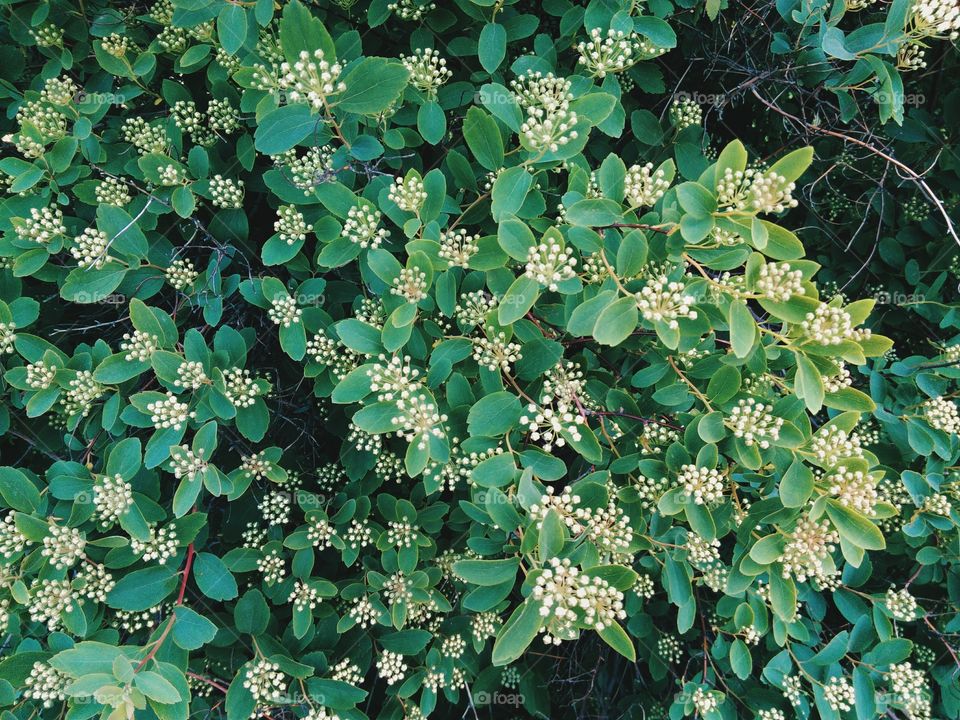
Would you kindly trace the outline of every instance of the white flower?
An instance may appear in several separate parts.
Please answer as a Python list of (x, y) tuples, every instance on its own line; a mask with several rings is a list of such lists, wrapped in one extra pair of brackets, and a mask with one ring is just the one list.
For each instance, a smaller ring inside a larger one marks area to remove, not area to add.
[(658, 277), (648, 280), (644, 287), (635, 295), (638, 307), (645, 319), (651, 322), (665, 322), (670, 328), (675, 329), (679, 327), (678, 320), (684, 318), (693, 320), (697, 318), (697, 312), (690, 307), (697, 301), (693, 296), (685, 294), (683, 283), (671, 281), (665, 276)]
[(397, 205), (400, 210), (417, 214), (427, 197), (423, 181), (419, 176), (412, 174), (405, 179), (398, 176), (388, 192), (388, 199)]
[(554, 446), (561, 447), (566, 445), (564, 433), (570, 436), (574, 442), (579, 442), (581, 438), (580, 427), (585, 424), (584, 416), (576, 412), (564, 402), (558, 401), (555, 407), (548, 406), (540, 407), (533, 403), (528, 405), (525, 413), (520, 417), (519, 422), (529, 434), (531, 441), (541, 443), (545, 452), (551, 452)]
[(836, 711), (846, 711), (851, 710), (855, 702), (855, 696), (853, 687), (846, 678), (840, 677), (831, 677), (823, 688), (824, 697), (830, 708)]
[(161, 565), (165, 565), (168, 559), (176, 556), (178, 544), (175, 528), (169, 526), (164, 528), (150, 528), (147, 539), (142, 541), (134, 537), (131, 538), (130, 548), (133, 553), (141, 556), (144, 561), (156, 560)]
[(798, 202), (791, 194), (796, 185), (773, 171), (761, 171), (750, 168), (744, 171), (735, 171), (728, 167), (716, 184), (718, 207), (731, 209), (747, 213), (778, 213), (797, 206)]
[(277, 702), (284, 695), (287, 685), (285, 676), (278, 665), (262, 657), (248, 667), (244, 676), (243, 685), (251, 694), (256, 702)]
[(274, 223), (274, 228), (280, 239), (290, 245), (306, 239), (306, 235), (313, 230), (313, 226), (305, 221), (303, 214), (298, 211), (295, 205), (284, 205), (278, 208), (278, 218)]
[(820, 304), (814, 312), (806, 314), (805, 318), (801, 325), (803, 332), (813, 341), (822, 345), (836, 345), (846, 340), (858, 340), (870, 337), (870, 329), (856, 329), (849, 314), (844, 309), (826, 304)]
[(802, 284), (803, 280), (803, 273), (799, 270), (793, 270), (788, 263), (768, 262), (760, 267), (756, 287), (757, 291), (767, 299), (779, 302), (786, 302), (796, 295), (803, 295), (805, 290)]
[(609, 73), (618, 73), (631, 67), (639, 61), (663, 54), (667, 50), (659, 48), (632, 32), (628, 34), (611, 28), (604, 35), (598, 27), (590, 31), (590, 41), (582, 41), (575, 47), (580, 55), (579, 61), (594, 77), (603, 78)]
[(120, 348), (125, 355), (125, 360), (143, 362), (148, 361), (152, 355), (159, 347), (159, 338), (153, 334), (138, 330), (135, 330), (131, 333), (124, 333)]
[(13, 353), (15, 348), (14, 344), (17, 338), (15, 331), (15, 324), (12, 322), (0, 322), (0, 355)]
[(401, 61), (410, 73), (410, 83), (419, 90), (431, 97), (435, 96), (437, 90), (452, 77), (452, 72), (448, 69), (446, 60), (440, 56), (436, 50), (429, 48), (424, 49), (416, 49), (411, 56), (401, 55)]
[(328, 61), (321, 49), (316, 49), (312, 54), (305, 50), (301, 51), (297, 61), (292, 64), (285, 62), (280, 65), (280, 87), (287, 90), (289, 101), (293, 103), (306, 102), (315, 110), (322, 110), (330, 101), (330, 96), (346, 91), (346, 84), (339, 80), (342, 70), (341, 63)]
[(925, 401), (922, 406), (923, 414), (929, 425), (935, 429), (951, 435), (960, 434), (960, 413), (952, 400), (939, 396)]
[(235, 367), (227, 369), (223, 373), (225, 384), (225, 393), (228, 399), (234, 406), (239, 408), (252, 406), (261, 393), (260, 387), (250, 375), (249, 370)]
[(551, 291), (557, 291), (559, 283), (576, 276), (575, 268), (576, 262), (571, 248), (563, 248), (558, 242), (551, 240), (529, 248), (525, 272), (525, 276), (536, 281)]
[(579, 121), (577, 114), (569, 108), (573, 98), (570, 80), (556, 77), (551, 73), (544, 75), (539, 72), (530, 72), (512, 82), (512, 88), (518, 102), (525, 111), (526, 117), (520, 129), (520, 135), (529, 147), (541, 153), (556, 152), (562, 147), (578, 137), (578, 131), (574, 129)]
[(147, 409), (151, 416), (151, 421), (157, 430), (169, 428), (180, 430), (186, 422), (196, 416), (195, 411), (190, 411), (188, 403), (181, 403), (173, 393), (167, 391), (165, 399), (148, 403)]
[(54, 239), (66, 233), (66, 228), (63, 222), (63, 212), (58, 208), (52, 207), (39, 208), (31, 208), (29, 218), (12, 218), (15, 231), (19, 239), (30, 241), (41, 245), (45, 245)]
[(174, 289), (182, 291), (190, 286), (195, 281), (199, 274), (196, 270), (191, 260), (185, 258), (173, 260), (165, 271), (165, 276), (167, 281)]
[(239, 209), (243, 207), (244, 188), (244, 184), (242, 180), (234, 180), (217, 175), (213, 176), (210, 181), (209, 188), (212, 199), (212, 203), (217, 207), (228, 209)]
[(670, 181), (666, 179), (666, 172), (661, 168), (655, 171), (652, 162), (644, 165), (633, 165), (628, 169), (624, 182), (624, 199), (632, 208), (641, 207), (652, 207), (665, 193), (670, 186)]
[(268, 310), (268, 316), (274, 324), (287, 328), (293, 325), (301, 322), (302, 313), (302, 309), (298, 308), (296, 299), (288, 295), (280, 295), (271, 299), (271, 306)]
[(710, 505), (721, 501), (723, 497), (724, 487), (723, 477), (716, 469), (700, 467), (695, 465), (686, 464), (681, 467), (677, 483), (683, 490), (684, 495), (698, 505)]
[(55, 569), (61, 570), (69, 568), (76, 564), (83, 556), (86, 543), (85, 537), (79, 530), (65, 526), (59, 526), (52, 523), (49, 527), (49, 534), (44, 537), (41, 555), (50, 559), (51, 564)]
[(839, 534), (831, 528), (827, 520), (817, 521), (805, 516), (798, 521), (793, 531), (789, 533), (787, 542), (779, 559), (783, 566), (783, 578), (793, 577), (800, 582), (804, 582), (809, 577), (818, 577), (826, 573), (824, 564), (834, 550), (839, 540)]
[(132, 485), (124, 480), (121, 475), (117, 474), (111, 476), (105, 475), (93, 487), (93, 504), (102, 525), (109, 525), (115, 522), (127, 512), (134, 502)]
[(113, 259), (107, 252), (109, 241), (107, 234), (100, 230), (93, 228), (87, 228), (78, 236), (74, 240), (75, 246), (70, 248), (70, 253), (77, 261), (78, 267), (91, 267), (99, 269), (106, 263)]
[(395, 295), (405, 298), (408, 302), (415, 303), (419, 302), (427, 297), (426, 291), (428, 286), (425, 272), (415, 267), (401, 269), (398, 277), (394, 279), (390, 292)]
[(893, 617), (899, 621), (906, 622), (915, 620), (917, 616), (918, 604), (916, 600), (906, 587), (899, 590), (892, 587), (888, 589), (885, 598), (887, 607)]
[(686, 97), (681, 97), (674, 100), (669, 109), (669, 117), (671, 122), (678, 131), (685, 129), (687, 127), (700, 125), (703, 115), (702, 111), (698, 103), (691, 99)]
[(389, 687), (403, 680), (409, 667), (405, 661), (403, 656), (399, 653), (388, 650), (383, 650), (377, 660), (377, 669), (379, 674)]
[(770, 448), (771, 441), (776, 442), (779, 438), (780, 430), (783, 424), (784, 420), (773, 415), (770, 411), (770, 407), (751, 398), (737, 400), (738, 404), (730, 412), (730, 426), (734, 436), (743, 440), (745, 445), (750, 446), (756, 445), (762, 449)]
[(519, 361), (522, 357), (519, 344), (507, 341), (505, 333), (501, 332), (491, 338), (478, 338), (474, 340), (473, 357), (479, 365), (493, 372), (503, 371), (510, 372), (511, 364)]
[(468, 268), (470, 258), (479, 251), (478, 245), (479, 235), (469, 235), (465, 229), (459, 228), (455, 230), (442, 232), (440, 239), (440, 249), (438, 253), (439, 257), (448, 261), (449, 267), (457, 267)]
[(389, 231), (378, 226), (382, 216), (379, 210), (366, 205), (359, 205), (350, 208), (341, 235), (364, 248), (378, 248), (383, 241), (389, 237)]

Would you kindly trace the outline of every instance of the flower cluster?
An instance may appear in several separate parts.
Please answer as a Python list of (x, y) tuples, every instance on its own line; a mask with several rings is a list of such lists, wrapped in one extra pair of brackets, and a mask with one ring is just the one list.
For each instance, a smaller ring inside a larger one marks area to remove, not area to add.
[(159, 338), (153, 334), (138, 330), (135, 330), (131, 333), (124, 333), (120, 348), (126, 360), (144, 362), (149, 360), (152, 355), (159, 347)]
[(712, 468), (706, 468), (695, 465), (685, 464), (680, 469), (677, 481), (677, 485), (682, 488), (684, 495), (691, 501), (698, 505), (712, 505), (722, 500), (724, 491), (724, 480), (720, 472)]
[(312, 54), (306, 50), (300, 51), (297, 61), (293, 63), (283, 62), (280, 68), (280, 87), (288, 91), (287, 96), (291, 103), (306, 102), (315, 110), (322, 110), (328, 105), (330, 96), (346, 91), (346, 84), (339, 80), (343, 67), (337, 62), (330, 62), (325, 56), (323, 50), (317, 48)]
[(773, 171), (764, 172), (749, 168), (743, 171), (734, 171), (730, 168), (726, 168), (723, 175), (718, 179), (716, 187), (718, 206), (748, 213), (778, 213), (797, 206), (798, 202), (791, 194), (796, 185)]
[(797, 522), (796, 526), (789, 535), (782, 554), (779, 559), (783, 566), (783, 578), (795, 577), (797, 581), (803, 582), (809, 577), (818, 578), (828, 573), (825, 564), (839, 541), (839, 535), (830, 525), (827, 520), (814, 520), (808, 517), (803, 517)]
[(529, 248), (525, 272), (525, 276), (536, 281), (551, 291), (557, 291), (559, 283), (576, 276), (575, 269), (576, 261), (571, 248), (564, 248), (558, 242), (551, 240)]
[(410, 73), (410, 83), (419, 90), (430, 97), (434, 97), (438, 89), (449, 80), (453, 73), (447, 67), (446, 60), (440, 56), (438, 52), (431, 48), (421, 49), (417, 48), (411, 56), (401, 56), (401, 61)]
[(274, 223), (274, 229), (279, 235), (280, 239), (289, 245), (306, 240), (307, 233), (311, 232), (314, 227), (305, 221), (303, 214), (299, 212), (295, 205), (284, 205), (278, 208), (278, 218)]
[(387, 685), (391, 686), (403, 680), (409, 667), (404, 658), (400, 653), (387, 650), (383, 650), (378, 658), (376, 663), (378, 672), (381, 678), (383, 678)]
[(820, 304), (814, 312), (806, 314), (805, 318), (801, 325), (802, 332), (812, 341), (822, 345), (837, 345), (846, 340), (859, 340), (870, 336), (869, 329), (856, 329), (848, 312), (842, 308), (830, 305)]
[(181, 402), (172, 392), (167, 392), (164, 399), (148, 403), (146, 408), (150, 414), (150, 419), (156, 429), (170, 428), (174, 430), (180, 430), (188, 420), (196, 417), (195, 411), (191, 411), (188, 404)]
[(579, 442), (582, 437), (580, 429), (585, 423), (583, 415), (575, 412), (573, 408), (563, 401), (558, 401), (554, 407), (550, 406), (541, 407), (531, 402), (527, 407), (525, 413), (520, 416), (519, 423), (529, 435), (531, 441), (540, 443), (545, 451), (549, 453), (555, 447), (564, 447), (567, 443), (565, 436), (569, 436), (573, 442)]
[(134, 503), (132, 485), (123, 479), (118, 473), (112, 476), (103, 476), (100, 481), (94, 484), (93, 491), (93, 503), (101, 524), (110, 525), (119, 520)]
[(737, 400), (738, 404), (731, 409), (729, 423), (734, 436), (743, 440), (745, 445), (750, 446), (756, 445), (763, 450), (769, 448), (772, 442), (779, 440), (780, 433), (784, 420), (771, 414), (770, 407), (751, 398)]
[(106, 233), (94, 228), (87, 228), (78, 236), (74, 240), (74, 246), (70, 248), (70, 253), (77, 261), (79, 267), (91, 267), (99, 269), (113, 259), (108, 255), (109, 239)]
[(301, 321), (302, 311), (297, 305), (296, 299), (288, 295), (279, 295), (271, 299), (271, 305), (268, 311), (268, 316), (274, 324), (287, 328)]
[(508, 342), (505, 333), (501, 332), (490, 338), (478, 338), (474, 340), (473, 351), (473, 357), (479, 365), (493, 372), (510, 372), (511, 364), (519, 361), (522, 357), (520, 351), (521, 347), (518, 343)]
[(543, 74), (538, 71), (528, 73), (513, 81), (511, 86), (518, 102), (526, 113), (526, 118), (520, 129), (520, 133), (526, 144), (540, 153), (555, 152), (578, 137), (577, 125), (579, 121), (578, 114), (570, 109), (570, 104), (573, 98), (570, 80), (557, 77), (551, 73)]
[(955, 403), (944, 397), (938, 396), (924, 402), (922, 408), (924, 417), (931, 427), (951, 435), (960, 435), (960, 414)]
[(479, 251), (478, 241), (480, 235), (471, 235), (463, 228), (441, 232), (440, 247), (438, 254), (440, 258), (447, 260), (449, 267), (469, 268), (469, 259)]
[(623, 606), (624, 595), (602, 578), (581, 572), (569, 559), (553, 558), (537, 577), (531, 596), (540, 603), (539, 614), (550, 621), (545, 637), (547, 643), (558, 644), (564, 639), (573, 638), (575, 623), (600, 631), (627, 616)]
[(805, 291), (803, 284), (803, 271), (791, 269), (789, 263), (768, 262), (760, 267), (759, 276), (756, 282), (756, 290), (767, 299), (779, 302), (786, 302), (796, 295), (803, 295)]
[(609, 73), (617, 73), (626, 70), (640, 60), (648, 58), (666, 51), (644, 42), (636, 33), (625, 33), (619, 30), (610, 29), (604, 34), (598, 27), (591, 30), (589, 40), (578, 43), (576, 49), (580, 56), (579, 61), (594, 77), (603, 78)]
[(632, 208), (645, 207), (653, 207), (671, 186), (664, 167), (655, 169), (651, 162), (644, 165), (634, 165), (629, 168), (624, 179), (624, 199)]
[(830, 678), (823, 688), (824, 699), (829, 707), (835, 711), (847, 711), (851, 709), (855, 702), (855, 694), (853, 686), (845, 677), (835, 677)]
[(364, 248), (378, 248), (389, 236), (389, 231), (379, 226), (382, 215), (380, 211), (368, 205), (358, 205), (350, 208), (342, 229), (341, 236), (348, 239)]
[(678, 319), (697, 319), (697, 312), (691, 308), (696, 301), (694, 297), (685, 293), (685, 287), (681, 282), (671, 281), (665, 276), (660, 276), (649, 280), (639, 292), (635, 294), (638, 306), (644, 318), (651, 322), (665, 322), (670, 328), (675, 329), (679, 327)]
[(427, 277), (425, 272), (415, 267), (401, 269), (399, 275), (394, 280), (390, 292), (394, 295), (402, 297), (411, 303), (417, 303), (427, 297)]
[(83, 557), (87, 539), (79, 529), (51, 524), (48, 533), (43, 540), (42, 556), (48, 558), (52, 566), (58, 570), (62, 570), (72, 567)]
[(227, 209), (237, 209), (242, 208), (243, 204), (244, 190), (244, 184), (242, 180), (233, 180), (217, 174), (211, 178), (209, 187), (212, 203), (217, 207)]
[(63, 212), (57, 207), (45, 207), (43, 208), (31, 208), (28, 218), (13, 218), (15, 233), (19, 239), (45, 245), (68, 232), (63, 221)]
[(417, 174), (411, 174), (405, 178), (397, 177), (389, 189), (387, 198), (401, 210), (415, 214), (419, 212), (427, 196), (423, 181)]
[(701, 124), (703, 117), (703, 113), (701, 108), (697, 102), (687, 97), (681, 97), (674, 100), (669, 109), (669, 117), (672, 125), (679, 131), (688, 127), (697, 126)]
[(199, 274), (196, 270), (191, 260), (184, 258), (173, 260), (165, 271), (166, 281), (176, 290), (182, 291), (190, 287), (196, 280)]

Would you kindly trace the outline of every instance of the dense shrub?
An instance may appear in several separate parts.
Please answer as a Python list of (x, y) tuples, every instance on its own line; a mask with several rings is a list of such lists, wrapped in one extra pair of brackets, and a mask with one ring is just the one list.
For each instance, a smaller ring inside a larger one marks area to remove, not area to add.
[(957, 376), (954, 203), (956, 164), (949, 145), (958, 91), (922, 63), (950, 63), (959, 7), (925, 0), (839, 4), (591, 1), (297, 2), (198, 0), (56, 2), (5, 2), (0, 71), (6, 103), (0, 250), (0, 490), (4, 659), (0, 660), (0, 703), (15, 716), (187, 719), (191, 715), (280, 718), (563, 717), (955, 718), (960, 714)]

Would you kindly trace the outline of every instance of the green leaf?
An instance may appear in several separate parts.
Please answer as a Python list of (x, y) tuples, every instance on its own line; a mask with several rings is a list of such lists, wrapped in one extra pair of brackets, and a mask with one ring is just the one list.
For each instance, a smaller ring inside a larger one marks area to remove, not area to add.
[(603, 345), (614, 346), (618, 345), (628, 338), (636, 328), (639, 320), (639, 313), (635, 297), (623, 297), (608, 305), (598, 316), (593, 331), (594, 338)]
[(826, 510), (828, 515), (842, 537), (845, 538), (855, 546), (865, 550), (883, 550), (886, 546), (883, 534), (877, 526), (867, 518), (837, 501), (831, 498), (827, 500)]
[(461, 560), (454, 563), (453, 570), (457, 575), (467, 582), (482, 586), (491, 586), (503, 583), (515, 578), (519, 564), (519, 558), (508, 558), (497, 560)]
[(158, 673), (149, 670), (143, 670), (135, 674), (134, 685), (149, 698), (163, 704), (170, 704), (179, 702), (182, 698), (176, 688), (165, 679)]
[(604, 227), (613, 225), (623, 220), (622, 210), (620, 204), (608, 199), (593, 198), (578, 201), (568, 208), (565, 216), (566, 222), (572, 225), (591, 227)]
[(173, 568), (166, 566), (155, 566), (132, 572), (120, 578), (107, 597), (108, 606), (115, 609), (127, 611), (143, 611), (158, 605), (176, 588), (178, 578)]
[(316, 131), (320, 120), (316, 115), (312, 114), (307, 104), (294, 104), (283, 106), (272, 111), (261, 119), (254, 134), (256, 150), (264, 154), (276, 155), (292, 148)]
[(737, 358), (745, 358), (750, 354), (757, 337), (757, 327), (753, 317), (745, 302), (738, 300), (730, 301), (728, 312), (728, 322), (732, 349)]
[(492, 206), (491, 210), (494, 221), (499, 222), (509, 215), (514, 215), (522, 206), (533, 183), (533, 177), (524, 167), (518, 166), (502, 171), (498, 176), (492, 188)]
[(540, 294), (540, 286), (537, 281), (522, 274), (515, 279), (501, 299), (498, 308), (498, 322), (503, 326), (509, 325), (524, 317), (537, 300)]
[(503, 141), (497, 125), (493, 118), (481, 108), (474, 106), (468, 110), (463, 126), (464, 139), (473, 154), (482, 167), (494, 172), (503, 166), (504, 156), (504, 150)]
[(216, 634), (217, 629), (213, 622), (189, 608), (182, 606), (177, 606), (174, 611), (174, 624), (172, 630), (172, 637), (175, 643), (180, 647), (187, 650), (195, 650), (212, 641)]
[(522, 412), (520, 401), (514, 394), (504, 391), (488, 394), (471, 407), (467, 419), (468, 431), (471, 436), (479, 436), (496, 437), (504, 434), (515, 426)]
[(230, 600), (238, 596), (238, 590), (236, 580), (221, 559), (215, 555), (205, 552), (201, 552), (196, 555), (193, 568), (193, 575), (198, 587), (205, 596), (213, 600)]
[(336, 107), (341, 111), (364, 115), (375, 115), (384, 111), (396, 101), (408, 83), (409, 73), (401, 63), (380, 57), (371, 57), (361, 60), (341, 79), (346, 86), (346, 91), (336, 96)]
[(223, 48), (228, 54), (233, 55), (242, 46), (247, 34), (247, 13), (241, 5), (227, 4), (221, 11), (217, 19), (217, 25), (218, 37)]
[(783, 476), (779, 485), (779, 493), (784, 506), (793, 508), (805, 506), (814, 491), (814, 476), (812, 470), (796, 458)]
[(41, 500), (40, 494), (36, 487), (23, 472), (13, 467), (3, 466), (0, 470), (0, 494), (8, 507), (25, 513), (35, 513), (39, 507)]
[(480, 32), (478, 46), (478, 53), (481, 66), (489, 73), (493, 73), (503, 61), (506, 53), (507, 31), (505, 26), (491, 22), (486, 24)]
[(539, 604), (529, 599), (516, 608), (508, 620), (498, 633), (494, 646), (491, 659), (493, 665), (500, 667), (507, 665), (519, 658), (537, 635), (542, 623), (542, 619), (539, 610)]

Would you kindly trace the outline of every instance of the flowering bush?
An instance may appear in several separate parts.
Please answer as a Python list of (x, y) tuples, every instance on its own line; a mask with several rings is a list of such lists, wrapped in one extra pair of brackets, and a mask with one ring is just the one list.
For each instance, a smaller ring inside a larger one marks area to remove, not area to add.
[[(798, 237), (814, 148), (776, 149), (791, 144), (711, 135), (695, 99), (651, 98), (690, 17), (710, 27), (720, 3), (548, 2), (251, 2), (159, 0), (148, 7), (98, 0), (77, 6), (58, 0), (4, 5), (6, 122), (0, 277), (1, 623), (8, 637), (0, 667), (0, 702), (16, 716), (186, 719), (190, 716), (335, 718), (639, 716), (931, 718), (960, 716), (958, 596), (956, 351), (895, 361), (886, 333), (908, 332), (871, 315), (875, 303), (820, 289), (819, 267)], [(956, 35), (957, 5), (894, 1), (879, 26), (890, 44)], [(877, 76), (892, 45), (846, 58)]]

